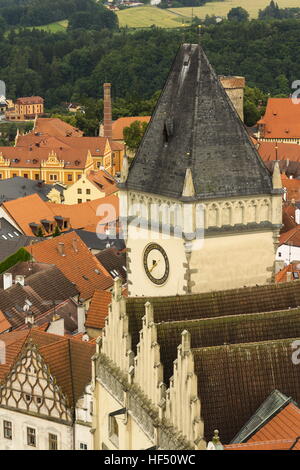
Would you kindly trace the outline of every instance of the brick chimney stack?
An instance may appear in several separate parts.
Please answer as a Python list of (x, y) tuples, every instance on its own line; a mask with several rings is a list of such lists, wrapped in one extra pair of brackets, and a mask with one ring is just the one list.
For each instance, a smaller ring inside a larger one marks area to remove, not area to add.
[(111, 84), (109, 83), (104, 83), (103, 87), (104, 91), (104, 118), (103, 122), (104, 130), (104, 137), (106, 137), (109, 139), (113, 138), (112, 137), (112, 116), (111, 95)]

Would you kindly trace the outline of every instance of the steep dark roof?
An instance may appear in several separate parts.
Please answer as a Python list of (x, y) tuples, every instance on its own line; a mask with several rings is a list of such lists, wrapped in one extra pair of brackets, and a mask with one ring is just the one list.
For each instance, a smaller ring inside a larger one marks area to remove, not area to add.
[(135, 347), (138, 339), (138, 333), (142, 327), (142, 318), (145, 314), (145, 309), (144, 305), (148, 300), (153, 305), (154, 311), (154, 320), (156, 323), (165, 322), (173, 322), (230, 316), (285, 310), (291, 308), (295, 309), (300, 306), (300, 280), (287, 283), (273, 284), (263, 286), (251, 287), (230, 290), (180, 296), (152, 297), (144, 297), (128, 298), (126, 307), (129, 318), (130, 331), (133, 337), (133, 347)]
[(99, 261), (111, 275), (113, 278), (117, 277), (121, 277), (124, 283), (127, 279), (126, 264), (126, 255), (124, 251), (123, 252), (118, 250), (114, 247), (112, 247), (101, 251), (95, 255)]
[(87, 246), (90, 249), (98, 250), (102, 250), (106, 249), (106, 248), (109, 243), (111, 247), (113, 246), (117, 248), (115, 249), (121, 250), (125, 248), (125, 244), (123, 239), (119, 238), (115, 238), (101, 239), (97, 234), (97, 233), (85, 230), (79, 229), (73, 231), (77, 232), (76, 233)]
[(208, 198), (231, 197), (241, 195), (269, 194), (272, 190), (270, 174), (264, 165), (250, 139), (244, 126), (202, 49), (199, 45), (184, 44), (180, 48), (143, 140), (131, 167), (125, 186), (129, 189), (162, 195), (168, 197), (181, 198), (183, 189), (186, 169), (191, 169), (195, 191), (195, 197), (200, 199)]
[(201, 414), (204, 421), (206, 439), (210, 438), (214, 430), (218, 428), (223, 444), (229, 443), (243, 425), (249, 420), (255, 411), (274, 389), (278, 389), (288, 396), (292, 396), (298, 402), (300, 398), (299, 382), (300, 378), (300, 366), (292, 363), (292, 357), (293, 350), (292, 345), (294, 340), (290, 339), (230, 345), (196, 349), (192, 350), (194, 356), (195, 372), (198, 378), (198, 393), (201, 400)]
[[(26, 300), (29, 300), (32, 304), (30, 308), (34, 315), (37, 323), (43, 314), (49, 313), (51, 319), (53, 308), (58, 314), (60, 309), (59, 305), (64, 306), (64, 303), (69, 303), (66, 307), (70, 314), (74, 313), (74, 304), (68, 300), (76, 297), (79, 293), (75, 286), (70, 282), (56, 266), (48, 265), (44, 265), (44, 270), (35, 272), (35, 273), (26, 277), (24, 286), (18, 283), (14, 283), (11, 287), (5, 290), (0, 289), (0, 309), (14, 329), (20, 327), (24, 324), (26, 314), (23, 310)], [(15, 270), (14, 274), (25, 274), (22, 269), (19, 271)], [(64, 308), (60, 313), (66, 313)], [(27, 263), (20, 263), (22, 265)]]

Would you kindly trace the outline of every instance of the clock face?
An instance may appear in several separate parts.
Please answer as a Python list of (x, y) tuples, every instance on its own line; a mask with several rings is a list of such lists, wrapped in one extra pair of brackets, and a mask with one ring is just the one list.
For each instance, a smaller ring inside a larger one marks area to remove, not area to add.
[(147, 275), (152, 282), (158, 285), (164, 284), (168, 278), (169, 274), (169, 261), (166, 253), (162, 247), (156, 243), (152, 243), (146, 247), (144, 254), (144, 267)]

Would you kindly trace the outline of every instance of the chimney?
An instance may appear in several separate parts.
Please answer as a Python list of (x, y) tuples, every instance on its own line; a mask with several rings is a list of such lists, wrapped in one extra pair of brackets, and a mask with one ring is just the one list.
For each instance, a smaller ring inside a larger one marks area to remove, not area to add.
[(77, 239), (75, 237), (73, 240), (72, 238), (72, 243), (73, 249), (75, 253), (78, 253)]
[(84, 333), (85, 331), (85, 319), (86, 313), (85, 308), (83, 304), (79, 304), (77, 308), (77, 317), (78, 329), (78, 333)]
[(3, 289), (5, 290), (11, 287), (12, 286), (13, 278), (11, 273), (4, 273), (3, 276)]
[(104, 137), (111, 139), (112, 137), (112, 116), (111, 95), (111, 84), (109, 83), (104, 83), (103, 87), (104, 91), (104, 117), (103, 121), (104, 129)]
[(61, 256), (65, 256), (64, 242), (63, 244), (63, 242), (59, 242), (58, 245), (58, 251)]
[(15, 279), (15, 283), (18, 283), (23, 286), (25, 285), (25, 277), (22, 275), (16, 275)]
[(47, 330), (47, 333), (58, 334), (56, 335), (64, 336), (65, 332), (64, 322), (64, 318), (63, 318), (58, 315), (53, 315), (52, 319), (49, 326)]
[(28, 310), (26, 313), (25, 320), (25, 324), (27, 325), (31, 328), (33, 325), (34, 327), (34, 322), (35, 322), (33, 313), (31, 312), (33, 311)]

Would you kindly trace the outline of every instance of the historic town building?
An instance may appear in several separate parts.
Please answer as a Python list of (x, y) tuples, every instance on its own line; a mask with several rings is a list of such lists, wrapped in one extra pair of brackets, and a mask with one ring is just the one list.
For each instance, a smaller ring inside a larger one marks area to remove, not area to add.
[(299, 347), (295, 340), (300, 334), (299, 281), (191, 295), (159, 297), (123, 297), (121, 279), (116, 279), (108, 315), (102, 337), (97, 340), (97, 351), (94, 357), (92, 387), (94, 395), (93, 415), (94, 449), (122, 449), (203, 449), (212, 437), (215, 429), (219, 430), (222, 443), (229, 444), (262, 403), (276, 389), (299, 402)]
[(91, 358), (95, 350), (95, 345), (81, 340), (47, 333), (35, 328), (1, 335), (1, 341), (6, 347), (6, 361), (3, 365), (0, 361), (0, 449), (5, 450), (30, 450), (34, 449), (43, 450), (83, 450), (92, 448), (91, 421), (91, 405), (92, 397), (90, 392), (91, 370)]
[(122, 145), (105, 137), (85, 137), (79, 130), (57, 118), (36, 118), (32, 131), (24, 135), (17, 134), (14, 147), (0, 147), (0, 179), (4, 179), (19, 176), (35, 180), (42, 180), (48, 184), (61, 183), (68, 186), (73, 184), (89, 171), (103, 169), (114, 176), (120, 172), (122, 166), (124, 149)]
[(128, 273), (129, 295), (146, 295), (159, 296), (227, 289), (273, 282), (275, 256), (282, 219), (282, 186), (278, 165), (274, 166), (273, 178), (261, 160), (228, 96), (199, 45), (186, 45), (180, 48), (165, 86), (143, 140), (129, 171), (125, 160), (120, 185), (120, 212), (124, 222), (124, 233), (127, 225)]
[(18, 98), (12, 107), (8, 108), (5, 114), (6, 119), (11, 120), (17, 120), (21, 121), (28, 120), (32, 120), (36, 118), (36, 116), (42, 116), (44, 113), (44, 99), (39, 96), (34, 96), (30, 97), (26, 97)]

